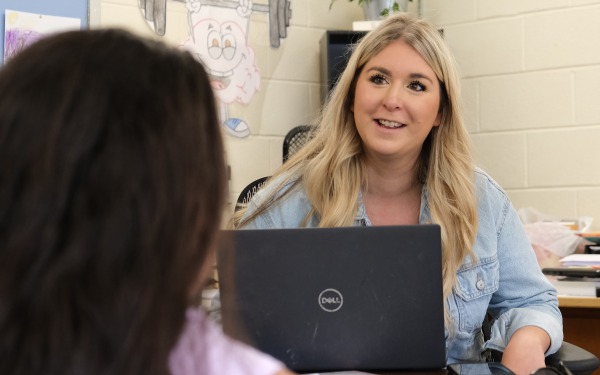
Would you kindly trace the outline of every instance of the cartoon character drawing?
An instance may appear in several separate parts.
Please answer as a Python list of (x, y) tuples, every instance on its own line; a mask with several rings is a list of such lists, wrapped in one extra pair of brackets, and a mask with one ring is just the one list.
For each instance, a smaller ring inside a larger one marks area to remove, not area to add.
[(200, 0), (186, 0), (190, 27), (190, 37), (183, 43), (183, 47), (195, 54), (205, 67), (211, 79), (211, 83), (219, 103), (219, 111), (222, 124), (229, 134), (239, 138), (247, 137), (250, 133), (250, 128), (244, 120), (229, 117), (229, 105), (235, 102), (243, 104), (248, 104), (254, 95), (260, 88), (260, 76), (255, 61), (255, 54), (253, 50), (248, 44), (248, 30), (249, 18), (252, 12), (252, 0), (240, 0), (236, 7), (229, 7), (218, 5), (202, 5)]

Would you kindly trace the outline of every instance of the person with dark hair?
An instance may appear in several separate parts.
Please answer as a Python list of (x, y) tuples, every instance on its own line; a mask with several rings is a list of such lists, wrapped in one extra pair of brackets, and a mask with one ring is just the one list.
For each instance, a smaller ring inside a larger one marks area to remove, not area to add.
[(280, 362), (230, 339), (192, 303), (206, 284), (227, 192), (224, 152), (213, 94), (205, 70), (189, 53), (122, 31), (109, 29), (66, 32), (45, 38), (16, 55), (0, 71), (0, 359), (0, 374), (264, 374), (289, 373)]

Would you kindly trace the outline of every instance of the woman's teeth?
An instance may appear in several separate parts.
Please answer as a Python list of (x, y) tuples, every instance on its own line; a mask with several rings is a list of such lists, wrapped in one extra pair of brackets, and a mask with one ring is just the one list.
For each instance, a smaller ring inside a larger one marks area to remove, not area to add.
[(404, 124), (392, 121), (384, 120), (378, 120), (378, 123), (383, 126), (389, 128), (399, 128), (403, 126), (404, 126)]

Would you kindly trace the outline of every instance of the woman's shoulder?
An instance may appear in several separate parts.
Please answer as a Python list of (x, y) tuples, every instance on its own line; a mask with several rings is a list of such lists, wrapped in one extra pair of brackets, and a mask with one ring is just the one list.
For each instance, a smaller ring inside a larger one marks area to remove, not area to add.
[(499, 183), (489, 174), (481, 168), (477, 167), (474, 171), (475, 179), (475, 183), (478, 199), (487, 198), (492, 198), (499, 199), (503, 201), (508, 200), (508, 197), (505, 191)]
[(283, 364), (271, 357), (258, 351), (251, 347), (227, 337), (218, 325), (209, 319), (201, 310), (190, 308), (186, 314), (186, 323), (178, 342), (170, 354), (169, 365), (172, 374), (177, 375), (208, 374), (257, 375), (275, 374), (285, 368)]
[(256, 204), (260, 205), (271, 199), (277, 199), (285, 195), (295, 194), (296, 195), (304, 195), (304, 190), (299, 187), (301, 180), (299, 176), (292, 174), (283, 174), (268, 179), (266, 185), (258, 191), (252, 199)]
[(487, 173), (481, 169), (476, 169), (475, 173), (476, 179), (476, 189), (478, 212), (480, 231), (489, 224), (491, 229), (497, 232), (503, 227), (505, 222), (511, 211), (514, 211), (511, 201), (505, 191), (496, 180)]
[(261, 228), (259, 229), (294, 227), (300, 227), (311, 209), (311, 205), (306, 192), (301, 178), (294, 176), (278, 176), (269, 181), (267, 185), (257, 192), (250, 202), (244, 217), (249, 217), (266, 205), (266, 210), (262, 211), (249, 222), (245, 223), (242, 227), (249, 228)]

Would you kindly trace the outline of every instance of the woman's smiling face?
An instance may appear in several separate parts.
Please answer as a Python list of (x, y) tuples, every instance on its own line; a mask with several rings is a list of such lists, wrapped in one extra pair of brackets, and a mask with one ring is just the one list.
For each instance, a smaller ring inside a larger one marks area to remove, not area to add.
[(368, 157), (396, 158), (416, 161), (426, 138), (434, 126), (438, 126), (440, 121), (440, 85), (434, 72), (417, 51), (405, 42), (399, 40), (391, 43), (369, 61), (364, 67), (357, 80), (352, 108), (357, 130), (362, 140), (364, 150)]

